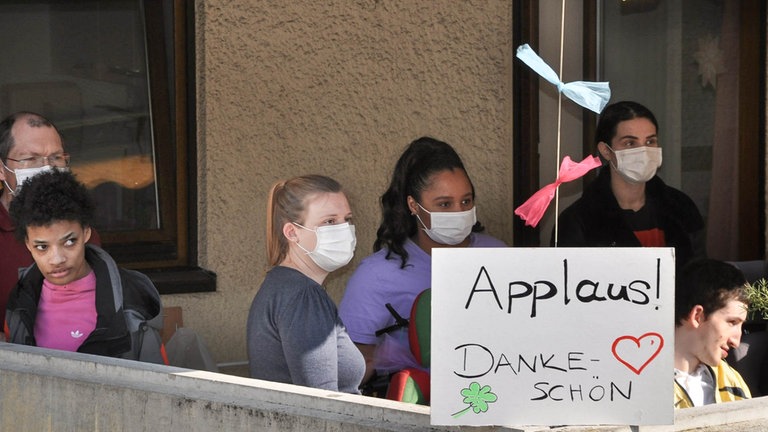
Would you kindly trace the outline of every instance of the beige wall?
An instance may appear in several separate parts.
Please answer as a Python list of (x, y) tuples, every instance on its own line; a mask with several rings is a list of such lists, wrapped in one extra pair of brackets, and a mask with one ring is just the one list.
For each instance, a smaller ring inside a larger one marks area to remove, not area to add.
[(379, 219), (378, 201), (399, 154), (412, 139), (428, 134), (451, 143), (463, 158), (478, 193), (478, 215), (490, 234), (512, 243), (512, 4), (508, 1), (339, 0), (335, 1), (294, 0), (287, 2), (247, 0), (201, 0), (196, 1), (197, 39), (200, 265), (219, 275), (216, 293), (164, 296), (164, 304), (183, 306), (185, 325), (201, 332), (219, 362), (245, 361), (245, 323), (249, 306), (265, 272), (264, 220), (266, 193), (276, 179), (314, 172), (326, 174), (338, 179), (348, 190), (357, 226), (358, 248), (354, 263), (327, 280), (328, 292), (338, 302), (343, 294), (345, 282), (360, 259), (370, 253)]

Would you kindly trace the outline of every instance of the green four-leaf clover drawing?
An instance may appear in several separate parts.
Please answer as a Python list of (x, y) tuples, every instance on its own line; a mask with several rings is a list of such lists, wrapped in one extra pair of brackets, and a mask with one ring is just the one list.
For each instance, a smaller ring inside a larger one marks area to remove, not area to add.
[(453, 414), (452, 417), (457, 418), (463, 415), (471, 409), (477, 414), (488, 411), (489, 408), (488, 404), (497, 401), (497, 395), (491, 392), (491, 387), (487, 385), (481, 387), (479, 383), (473, 382), (468, 386), (470, 387), (461, 390), (461, 395), (464, 396), (463, 402), (470, 405), (466, 408)]

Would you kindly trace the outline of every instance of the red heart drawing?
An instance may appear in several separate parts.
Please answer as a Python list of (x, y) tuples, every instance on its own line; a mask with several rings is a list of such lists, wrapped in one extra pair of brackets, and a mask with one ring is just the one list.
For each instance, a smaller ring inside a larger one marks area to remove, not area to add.
[[(654, 332), (649, 332), (637, 338), (632, 336), (621, 336), (614, 341), (612, 347), (612, 352), (615, 358), (635, 373), (639, 375), (646, 366), (660, 353), (664, 343), (663, 337), (659, 334)], [(622, 351), (626, 354), (636, 354), (635, 357), (641, 357), (628, 360), (621, 357), (617, 352), (617, 348), (619, 344), (627, 341), (634, 342), (634, 346), (630, 344), (630, 348), (634, 352), (627, 352), (626, 344), (622, 344)], [(649, 343), (646, 347), (642, 345), (642, 341), (647, 338)], [(631, 362), (638, 363), (646, 359), (638, 368)], [(657, 345), (654, 351), (649, 354), (654, 345)]]

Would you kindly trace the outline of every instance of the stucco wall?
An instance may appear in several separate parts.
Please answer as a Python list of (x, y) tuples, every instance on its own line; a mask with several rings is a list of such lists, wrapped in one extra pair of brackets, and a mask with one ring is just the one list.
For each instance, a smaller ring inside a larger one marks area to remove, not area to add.
[(218, 274), (217, 293), (165, 296), (164, 304), (183, 306), (185, 325), (199, 331), (211, 348), (218, 363), (245, 360), (245, 323), (250, 303), (266, 271), (264, 215), (268, 188), (277, 179), (313, 172), (327, 174), (339, 180), (349, 192), (358, 234), (358, 249), (353, 263), (327, 280), (328, 292), (338, 302), (343, 294), (345, 282), (360, 259), (370, 253), (379, 219), (378, 198), (385, 188), (398, 155), (411, 140), (428, 134), (451, 143), (463, 158), (477, 191), (478, 217), (493, 235), (512, 242), (512, 3), (506, 0), (479, 1), (363, 0), (269, 2), (252, 0), (209, 0), (196, 2), (199, 177), (199, 263)]

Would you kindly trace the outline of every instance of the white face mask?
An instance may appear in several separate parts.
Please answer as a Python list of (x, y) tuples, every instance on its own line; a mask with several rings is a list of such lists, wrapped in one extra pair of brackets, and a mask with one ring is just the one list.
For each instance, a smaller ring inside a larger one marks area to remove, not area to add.
[(417, 203), (421, 209), (431, 215), (431, 227), (429, 230), (417, 214), (415, 215), (424, 228), (422, 228), (431, 239), (438, 243), (449, 245), (455, 245), (460, 243), (468, 237), (472, 228), (476, 222), (476, 207), (466, 211), (458, 212), (430, 212)]
[[(24, 182), (30, 178), (40, 173), (51, 171), (55, 168), (49, 165), (44, 165), (40, 167), (30, 168), (17, 168), (16, 170), (12, 170), (3, 163), (3, 167), (7, 170), (15, 174), (16, 180), (16, 190), (11, 189), (7, 182), (3, 181), (4, 184), (11, 194), (14, 195), (18, 194), (21, 189)], [(57, 169), (63, 169), (62, 167)]]
[(620, 175), (629, 183), (643, 183), (648, 181), (655, 175), (657, 170), (662, 165), (662, 151), (660, 147), (654, 147), (644, 146), (636, 148), (615, 151), (608, 146), (608, 148), (616, 155), (616, 165), (612, 165)]
[(355, 228), (353, 224), (345, 223), (334, 225), (323, 225), (314, 230), (305, 227), (297, 223), (293, 223), (301, 228), (315, 233), (317, 240), (314, 251), (308, 251), (297, 242), (297, 246), (304, 250), (315, 263), (325, 271), (330, 272), (340, 268), (349, 263), (353, 256), (356, 245)]

